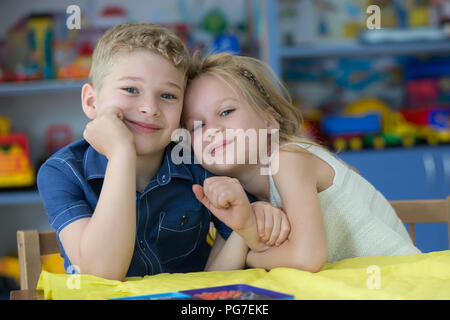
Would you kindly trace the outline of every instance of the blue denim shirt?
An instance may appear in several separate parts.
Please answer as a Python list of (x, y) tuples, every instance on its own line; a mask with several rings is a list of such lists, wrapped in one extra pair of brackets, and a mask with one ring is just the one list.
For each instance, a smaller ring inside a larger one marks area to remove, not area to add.
[[(213, 221), (219, 233), (227, 240), (232, 230), (217, 219), (197, 200), (192, 190), (193, 183), (202, 185), (205, 178), (213, 175), (197, 164), (174, 164), (171, 159), (171, 151), (175, 144), (171, 143), (166, 149), (163, 162), (158, 172), (151, 180), (142, 193), (136, 192), (137, 225), (135, 247), (127, 277), (148, 275), (166, 272), (188, 272), (203, 271), (211, 247), (206, 242), (210, 221)], [(59, 241), (59, 234), (62, 229), (78, 219), (91, 217), (96, 207), (104, 178), (108, 159), (98, 152), (83, 139), (63, 148), (51, 156), (40, 168), (37, 177), (38, 188), (48, 216), (50, 225), (56, 230), (58, 242), (66, 271), (70, 270), (71, 263)]]

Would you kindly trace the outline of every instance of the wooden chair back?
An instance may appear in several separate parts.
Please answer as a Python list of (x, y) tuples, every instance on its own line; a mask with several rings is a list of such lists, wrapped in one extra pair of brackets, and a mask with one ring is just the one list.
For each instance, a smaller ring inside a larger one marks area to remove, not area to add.
[(416, 245), (415, 230), (415, 223), (436, 223), (440, 222), (447, 223), (449, 229), (448, 235), (449, 247), (450, 249), (450, 195), (446, 199), (432, 200), (418, 200), (396, 201), (390, 201), (390, 202), (400, 219), (409, 226), (409, 233), (414, 244)]
[(41, 256), (43, 255), (59, 253), (60, 249), (58, 245), (55, 231), (38, 232), (37, 230), (18, 230), (17, 235), (18, 255), (20, 274), (20, 289), (23, 290), (35, 289), (40, 275), (42, 266), (41, 263)]

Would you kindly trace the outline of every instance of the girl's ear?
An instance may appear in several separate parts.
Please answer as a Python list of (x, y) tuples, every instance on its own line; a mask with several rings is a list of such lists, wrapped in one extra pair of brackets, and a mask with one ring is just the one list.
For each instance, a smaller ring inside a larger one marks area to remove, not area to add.
[(95, 119), (97, 115), (97, 112), (95, 104), (96, 98), (96, 93), (94, 88), (91, 84), (87, 83), (83, 85), (81, 92), (82, 107), (84, 112), (89, 119)]
[(266, 120), (266, 124), (268, 129), (279, 129), (280, 127), (280, 125), (276, 117), (277, 112), (272, 108), (274, 107), (269, 107), (267, 110), (268, 119)]

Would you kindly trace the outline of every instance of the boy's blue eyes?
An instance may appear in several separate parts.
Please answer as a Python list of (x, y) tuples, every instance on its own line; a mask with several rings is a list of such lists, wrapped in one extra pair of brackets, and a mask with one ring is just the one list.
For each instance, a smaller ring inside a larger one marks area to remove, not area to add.
[[(127, 93), (134, 94), (139, 94), (139, 90), (133, 87), (126, 87), (121, 89), (127, 92)], [(162, 98), (168, 100), (176, 99), (176, 96), (173, 95), (169, 93), (164, 93), (160, 95), (161, 97)]]
[(129, 87), (123, 88), (121, 89), (127, 92), (133, 94), (138, 94), (139, 92), (136, 88)]
[(167, 99), (176, 99), (176, 97), (174, 95), (166, 93), (163, 93), (161, 96), (162, 98)]

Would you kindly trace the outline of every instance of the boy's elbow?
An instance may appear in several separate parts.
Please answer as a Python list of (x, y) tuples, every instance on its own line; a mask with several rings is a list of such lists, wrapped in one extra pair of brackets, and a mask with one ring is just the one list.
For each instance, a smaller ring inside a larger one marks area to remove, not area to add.
[(117, 268), (111, 268), (111, 265), (107, 264), (90, 263), (84, 264), (82, 263), (80, 267), (80, 274), (87, 274), (106, 279), (111, 280), (124, 281), (126, 276), (126, 271), (125, 273)]
[(111, 270), (107, 270), (91, 268), (91, 270), (86, 270), (86, 272), (82, 270), (82, 274), (88, 274), (105, 279), (112, 280), (121, 281), (122, 283), (125, 279), (125, 275), (121, 272), (115, 272)]

